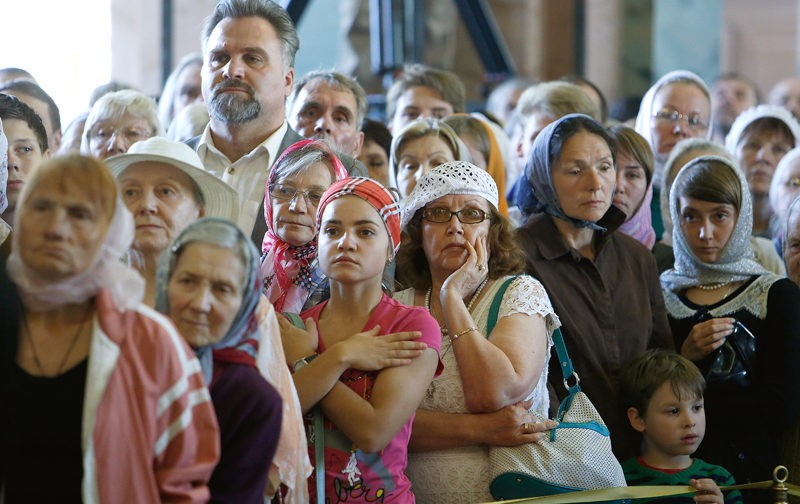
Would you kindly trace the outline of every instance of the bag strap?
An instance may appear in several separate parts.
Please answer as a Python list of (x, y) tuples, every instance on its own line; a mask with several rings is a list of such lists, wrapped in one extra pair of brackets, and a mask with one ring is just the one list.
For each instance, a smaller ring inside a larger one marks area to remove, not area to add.
[(498, 318), (500, 306), (505, 293), (512, 281), (518, 277), (514, 276), (505, 281), (497, 291), (490, 307), (487, 323), (486, 337), (488, 338), (495, 326)]
[[(559, 362), (562, 375), (563, 382), (570, 395), (581, 391), (580, 384), (580, 379), (575, 371), (567, 350), (560, 327), (554, 330), (552, 337)], [(575, 381), (574, 385), (569, 385), (569, 378), (574, 377)]]
[(313, 409), (314, 422), (315, 450), (315, 472), (317, 504), (325, 504), (325, 479), (324, 456), (324, 428), (323, 415), (321, 410), (318, 406)]

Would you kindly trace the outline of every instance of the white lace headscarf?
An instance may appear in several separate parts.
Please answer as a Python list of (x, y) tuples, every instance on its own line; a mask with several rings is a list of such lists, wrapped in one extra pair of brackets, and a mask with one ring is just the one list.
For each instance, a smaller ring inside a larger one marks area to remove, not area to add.
[(781, 106), (763, 104), (753, 107), (747, 109), (737, 116), (728, 134), (725, 139), (725, 146), (731, 153), (735, 154), (739, 143), (746, 129), (752, 124), (760, 119), (771, 118), (776, 119), (784, 123), (791, 133), (793, 137), (793, 146), (797, 146), (800, 135), (800, 125), (787, 109)]
[(498, 192), (497, 185), (488, 172), (466, 161), (452, 161), (440, 165), (423, 175), (409, 196), (402, 203), (402, 215), (401, 224), (403, 229), (409, 223), (419, 209), (431, 202), (441, 197), (452, 194), (465, 195), (476, 195), (484, 198), (496, 211), (498, 207)]
[[(26, 264), (19, 254), (19, 233), (13, 233), (13, 250), (8, 260), (8, 271), (11, 278), (17, 286), (26, 309), (34, 311), (44, 311), (68, 304), (80, 303), (94, 297), (102, 290), (109, 290), (119, 310), (131, 309), (141, 302), (144, 292), (144, 280), (138, 273), (122, 263), (120, 259), (130, 247), (134, 239), (135, 227), (133, 217), (120, 198), (118, 190), (114, 184), (114, 194), (109, 196), (115, 201), (113, 214), (103, 242), (92, 263), (87, 269), (72, 276), (56, 281), (52, 281), (44, 278)], [(39, 181), (45, 176), (54, 176), (53, 170), (44, 164), (24, 186), (18, 202), (15, 217), (14, 228), (18, 229), (22, 219), (26, 218), (24, 209), (26, 200), (36, 188)], [(82, 156), (71, 156), (54, 160), (60, 164), (75, 162), (81, 163)], [(107, 170), (104, 164), (99, 164), (97, 168)]]
[(699, 163), (715, 162), (732, 172), (738, 178), (741, 188), (742, 198), (735, 226), (717, 261), (713, 263), (707, 263), (700, 260), (694, 254), (680, 225), (676, 225), (673, 231), (673, 243), (675, 259), (674, 268), (666, 271), (660, 277), (663, 288), (676, 292), (700, 285), (744, 281), (754, 275), (761, 275), (768, 272), (755, 260), (750, 240), (752, 229), (752, 204), (746, 179), (740, 169), (728, 159), (718, 156), (701, 156), (689, 162), (683, 167), (674, 180), (670, 194), (670, 212), (673, 222), (679, 223), (680, 207), (679, 195), (675, 189), (679, 187), (683, 178)]

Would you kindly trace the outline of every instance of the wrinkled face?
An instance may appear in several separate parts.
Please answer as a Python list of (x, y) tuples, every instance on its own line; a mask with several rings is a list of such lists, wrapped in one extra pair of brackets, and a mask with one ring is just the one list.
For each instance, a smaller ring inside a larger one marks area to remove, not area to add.
[(187, 174), (175, 167), (164, 163), (150, 161), (135, 163), (126, 168), (118, 177), (123, 201), (134, 216), (136, 228), (133, 248), (148, 255), (159, 254), (166, 250), (184, 228), (204, 215), (204, 210), (195, 198), (192, 180)]
[(728, 80), (720, 80), (715, 82), (711, 90), (711, 97), (713, 122), (725, 132), (730, 129), (730, 127), (738, 115), (746, 109), (757, 105), (756, 96), (752, 87), (745, 81), (737, 79), (732, 79)]
[(385, 267), (392, 257), (390, 250), (390, 240), (386, 227), (377, 210), (364, 200), (357, 196), (350, 195), (337, 198), (326, 206), (322, 215), (319, 239), (319, 248), (318, 257), (321, 268), (329, 278), (341, 283), (356, 283), (381, 278)]
[(784, 248), (784, 256), (787, 272), (787, 276), (798, 285), (800, 285), (800, 213), (795, 209), (792, 213), (788, 222)]
[(800, 159), (796, 159), (788, 166), (782, 169), (780, 173), (776, 173), (770, 188), (770, 201), (773, 206), (773, 211), (776, 217), (782, 221), (790, 204), (796, 196), (800, 196)]
[(626, 152), (620, 151), (617, 156), (617, 167), (616, 190), (613, 200), (613, 204), (625, 213), (628, 220), (633, 217), (640, 207), (644, 199), (647, 188), (647, 180), (645, 170), (635, 158)]
[(419, 118), (430, 118), (442, 119), (453, 114), (454, 112), (453, 106), (442, 97), (438, 92), (431, 88), (424, 86), (416, 86), (406, 90), (404, 93), (399, 96), (394, 116), (390, 124), (390, 129), (394, 134), (398, 134), (406, 125)]
[(356, 99), (352, 92), (334, 87), (322, 80), (317, 80), (308, 83), (300, 90), (289, 114), (289, 121), (293, 129), (306, 138), (311, 138), (326, 141), (334, 150), (354, 156), (358, 155), (363, 141), (363, 134), (357, 129), (357, 108)]
[[(657, 163), (664, 163), (675, 144), (684, 138), (701, 138), (707, 135), (710, 113), (710, 104), (708, 99), (700, 88), (693, 84), (678, 82), (663, 86), (656, 94), (653, 102), (651, 128), (651, 143)], [(681, 117), (674, 120), (668, 117), (672, 114), (677, 114)]]
[(185, 246), (177, 261), (167, 286), (167, 294), (169, 302), (169, 314), (181, 334), (194, 349), (219, 342), (228, 332), (242, 304), (245, 278), (245, 268), (240, 257), (232, 250), (214, 245), (195, 242)]
[(8, 175), (7, 188), (8, 210), (13, 211), (16, 206), (17, 200), (24, 184), (27, 179), (43, 160), (49, 157), (49, 150), (43, 153), (35, 134), (24, 120), (14, 119), (4, 119), (3, 128), (8, 140)]
[(640, 429), (644, 436), (647, 449), (668, 456), (688, 456), (695, 452), (704, 438), (705, 430), (705, 421), (704, 402), (702, 398), (690, 397), (677, 398), (669, 382), (665, 382), (654, 393), (649, 403)]
[(298, 173), (278, 181), (270, 190), (272, 210), (272, 229), (279, 238), (293, 246), (305, 245), (313, 239), (317, 232), (315, 219), (317, 207), (324, 192), (333, 183), (330, 170), (324, 163), (320, 162), (311, 165)]
[(362, 162), (368, 171), (368, 176), (380, 182), (387, 187), (389, 186), (389, 159), (385, 150), (375, 142), (367, 139), (364, 144), (357, 159)]
[(402, 144), (397, 153), (397, 180), (398, 190), (402, 198), (407, 197), (412, 191), (421, 177), (426, 173), (441, 164), (455, 160), (454, 154), (446, 141), (438, 136), (432, 134), (412, 139)]
[(275, 118), (274, 122), (282, 121), (285, 114), (285, 99), (291, 91), (294, 74), (293, 68), (285, 72), (281, 44), (275, 30), (269, 22), (260, 17), (224, 18), (212, 31), (207, 42), (202, 71), (202, 89), (204, 101), (209, 104), (209, 110), (212, 120), (225, 124), (244, 124), (266, 115)]
[(773, 174), (778, 163), (788, 151), (792, 149), (795, 142), (780, 131), (760, 129), (744, 134), (737, 145), (736, 153), (737, 161), (744, 172), (752, 194), (756, 196), (764, 196), (768, 195)]
[(112, 118), (98, 121), (91, 128), (88, 135), (89, 145), (91, 155), (101, 159), (124, 153), (135, 143), (151, 137), (155, 134), (154, 129), (146, 119), (126, 112), (121, 118), (117, 119)]
[(455, 212), (466, 210), (478, 210), (485, 213), (486, 218), (481, 222), (472, 224), (462, 223), (458, 216), (452, 215), (448, 222), (432, 222), (423, 217), (422, 224), (422, 243), (424, 252), (432, 274), (444, 277), (461, 267), (466, 261), (469, 254), (466, 246), (468, 242), (475, 248), (479, 238), (487, 237), (491, 223), (490, 212), (490, 204), (482, 197), (471, 195), (448, 195), (439, 198), (426, 205), (426, 209), (443, 209)]
[[(175, 82), (175, 95), (173, 105), (173, 117), (177, 116), (180, 112), (190, 104), (203, 101), (201, 89), (201, 65), (192, 64), (185, 67), (181, 72)], [(161, 125), (165, 128), (169, 125)]]
[(568, 138), (563, 144), (560, 156), (555, 162), (551, 172), (552, 182), (561, 207), (567, 216), (577, 219), (595, 222), (601, 219), (611, 205), (616, 181), (616, 174), (613, 157), (608, 145), (603, 138), (585, 131), (581, 131)]
[(525, 123), (522, 135), (517, 147), (517, 152), (522, 163), (526, 163), (530, 156), (535, 139), (545, 127), (556, 120), (555, 116), (542, 112), (535, 112), (530, 115)]
[(92, 265), (103, 244), (111, 218), (95, 202), (96, 198), (77, 183), (69, 180), (61, 181), (56, 178), (44, 178), (39, 180), (20, 209), (19, 227), (14, 232), (18, 233), (20, 257), (33, 271), (48, 281), (58, 281), (84, 272)]
[(781, 81), (773, 87), (769, 94), (768, 100), (770, 104), (775, 105), (782, 106), (789, 110), (795, 118), (800, 117), (800, 79), (796, 78), (789, 78)]
[(680, 225), (690, 249), (699, 260), (706, 263), (715, 263), (721, 256), (734, 230), (738, 216), (736, 208), (730, 204), (711, 202), (685, 197), (680, 197)]

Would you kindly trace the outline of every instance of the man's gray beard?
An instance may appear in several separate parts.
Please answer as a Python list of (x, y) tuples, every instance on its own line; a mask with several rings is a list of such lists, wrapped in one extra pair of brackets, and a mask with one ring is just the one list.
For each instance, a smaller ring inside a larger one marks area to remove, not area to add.
[(242, 124), (256, 119), (261, 114), (261, 104), (256, 100), (252, 98), (245, 100), (231, 94), (225, 93), (220, 93), (212, 98), (209, 107), (209, 111), (212, 117), (223, 122), (230, 124)]

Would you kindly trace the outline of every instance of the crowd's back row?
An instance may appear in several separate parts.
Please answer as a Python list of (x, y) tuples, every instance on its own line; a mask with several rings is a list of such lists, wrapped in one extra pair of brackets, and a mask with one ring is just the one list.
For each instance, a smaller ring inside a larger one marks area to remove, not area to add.
[(0, 391), (9, 407), (0, 424), (0, 485), (7, 501), (157, 502), (170, 501), (262, 502), (264, 495), (294, 503), (314, 499), (320, 490), (341, 502), (488, 502), (492, 449), (537, 442), (557, 424), (546, 420), (565, 393), (557, 360), (550, 358), (553, 331), (559, 326), (584, 389), (610, 428), (613, 446), (631, 482), (689, 484), (722, 503), (717, 485), (766, 479), (779, 461), (795, 467), (800, 393), (800, 227), (795, 196), (800, 193), (800, 124), (783, 105), (756, 105), (754, 88), (742, 76), (723, 76), (710, 88), (694, 73), (676, 70), (660, 78), (645, 95), (633, 127), (605, 124), (603, 93), (582, 78), (533, 84), (515, 79), (496, 89), (485, 112), (465, 114), (464, 86), (449, 72), (420, 65), (408, 66), (387, 92), (388, 127), (368, 119), (365, 91), (349, 76), (319, 70), (295, 80), (293, 61), (300, 42), (286, 11), (268, 0), (222, 0), (203, 26), (203, 54), (186, 57), (171, 75), (158, 103), (134, 89), (110, 90), (61, 132), (57, 106), (28, 74), (0, 85), (0, 200), (2, 241)]

